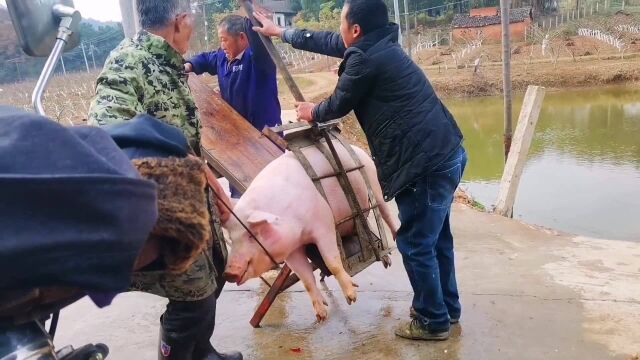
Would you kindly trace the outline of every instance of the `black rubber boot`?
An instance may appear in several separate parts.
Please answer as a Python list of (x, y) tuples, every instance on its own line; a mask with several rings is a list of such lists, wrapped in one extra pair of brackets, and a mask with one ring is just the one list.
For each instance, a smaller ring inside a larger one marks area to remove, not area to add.
[[(202, 315), (207, 318), (203, 325), (200, 332), (197, 336), (195, 346), (193, 353), (193, 360), (242, 360), (243, 358), (242, 354), (238, 352), (220, 353), (214, 348), (210, 342), (215, 326), (216, 301), (214, 301), (209, 303), (208, 312), (203, 311)], [(214, 294), (214, 299), (216, 299), (218, 294)]]
[(214, 349), (210, 343), (207, 350), (204, 353), (200, 351), (196, 350), (193, 356), (193, 360), (243, 360), (243, 356), (240, 352), (234, 351), (226, 353), (220, 353)]
[(160, 334), (158, 354), (158, 360), (192, 360), (195, 343), (195, 340), (188, 340), (181, 337), (177, 337), (167, 332), (161, 327), (160, 330)]

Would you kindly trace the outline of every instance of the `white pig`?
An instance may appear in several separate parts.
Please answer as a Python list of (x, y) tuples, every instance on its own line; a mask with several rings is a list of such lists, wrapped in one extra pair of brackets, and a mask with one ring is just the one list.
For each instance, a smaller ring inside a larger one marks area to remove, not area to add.
[[(352, 215), (348, 201), (336, 177), (321, 180), (329, 202), (323, 198), (306, 172), (293, 153), (287, 152), (272, 162), (260, 172), (234, 207), (234, 212), (251, 230), (275, 260), (280, 263), (284, 261), (298, 276), (309, 293), (318, 321), (324, 321), (327, 316), (326, 301), (317, 286), (312, 267), (305, 254), (305, 245), (315, 244), (328, 268), (336, 278), (349, 304), (356, 301), (356, 285), (343, 266), (337, 245), (335, 223)], [(274, 264), (266, 253), (235, 218), (231, 217), (223, 226), (229, 231), (232, 244), (228, 262), (224, 275), (225, 280), (240, 285), (274, 268)], [(384, 201), (373, 160), (363, 150), (354, 146), (355, 151), (364, 167), (383, 218), (389, 227), (395, 239), (399, 224)], [(319, 176), (335, 173), (322, 153), (313, 146), (302, 150)], [(360, 171), (349, 172), (349, 178), (363, 209), (369, 208), (366, 185)], [(346, 170), (356, 167), (353, 160), (344, 147), (333, 141)], [(343, 237), (354, 233), (353, 220), (339, 226), (338, 230)]]

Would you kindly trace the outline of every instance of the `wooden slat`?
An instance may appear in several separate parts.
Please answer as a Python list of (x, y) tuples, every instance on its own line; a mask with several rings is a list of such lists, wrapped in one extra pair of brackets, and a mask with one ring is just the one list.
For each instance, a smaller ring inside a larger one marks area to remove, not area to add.
[(282, 269), (267, 293), (258, 307), (255, 312), (254, 315), (250, 321), (250, 324), (255, 328), (260, 327), (260, 323), (275, 300), (278, 294), (283, 291), (284, 286), (292, 273), (292, 270), (285, 264)]
[(338, 140), (351, 156), (356, 165), (361, 166), (361, 174), (366, 184), (371, 209), (373, 209), (375, 221), (378, 229), (382, 247), (388, 247), (388, 241), (385, 229), (384, 228), (383, 221), (377, 201), (374, 194), (371, 182), (359, 158), (351, 146), (340, 134), (332, 133), (333, 137)]
[(199, 110), (202, 123), (201, 146), (203, 156), (217, 172), (226, 178), (239, 191), (244, 192), (252, 181), (264, 167), (284, 152), (265, 137), (221, 98), (219, 94), (205, 84), (201, 78), (196, 76), (190, 76), (189, 84)]

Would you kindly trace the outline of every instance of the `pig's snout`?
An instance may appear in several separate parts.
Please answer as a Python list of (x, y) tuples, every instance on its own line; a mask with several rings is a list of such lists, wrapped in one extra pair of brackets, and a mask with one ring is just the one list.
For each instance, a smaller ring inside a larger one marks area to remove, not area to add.
[(241, 275), (238, 273), (234, 273), (227, 270), (223, 274), (223, 279), (228, 282), (233, 283), (238, 283), (241, 279)]

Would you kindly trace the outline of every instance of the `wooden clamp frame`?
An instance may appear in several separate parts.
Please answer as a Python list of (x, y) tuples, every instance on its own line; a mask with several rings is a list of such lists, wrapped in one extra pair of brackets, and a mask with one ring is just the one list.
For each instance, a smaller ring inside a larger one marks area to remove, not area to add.
[[(267, 130), (262, 137), (256, 138), (254, 129), (245, 121), (240, 121), (241, 117), (198, 79), (189, 79), (203, 122), (202, 147), (203, 156), (218, 173), (226, 177), (235, 188), (243, 192), (251, 181), (270, 159), (274, 159), (286, 149), (302, 154), (301, 147), (305, 144), (312, 146), (323, 139), (327, 145), (319, 147), (332, 165), (354, 211), (352, 218), (356, 223), (356, 236), (343, 239), (338, 235), (340, 253), (347, 272), (352, 276), (360, 272), (377, 260), (382, 260), (384, 266), (388, 267), (390, 263), (388, 243), (378, 208), (367, 176), (362, 165), (350, 145), (340, 137), (336, 128), (329, 124), (313, 128), (307, 124), (286, 125), (274, 131)], [(261, 321), (279, 293), (283, 292), (299, 280), (285, 264), (249, 323), (258, 328)], [(363, 211), (373, 211), (378, 227), (379, 237), (369, 230), (368, 222), (348, 180), (347, 172), (360, 171), (367, 185), (370, 207)], [(270, 39), (261, 35), (261, 40), (280, 71), (287, 85), (298, 102), (305, 101), (303, 96)], [(356, 165), (353, 169), (345, 169), (337, 155), (331, 139), (336, 139), (349, 153)], [(320, 268), (325, 276), (330, 275), (316, 249), (307, 249), (307, 254), (316, 268)], [(259, 25), (253, 16), (253, 3), (249, 0), (238, 0), (255, 26)], [(308, 171), (318, 190), (326, 198), (320, 182), (322, 178)], [(277, 133), (296, 129), (300, 130), (290, 134), (283, 140)], [(313, 170), (304, 156), (298, 156), (305, 169)]]
[[(351, 220), (355, 220), (356, 235), (344, 238), (336, 231), (339, 252), (346, 271), (352, 276), (358, 274), (376, 261), (382, 261), (385, 268), (391, 265), (389, 254), (388, 241), (379, 209), (371, 187), (371, 183), (359, 158), (349, 143), (339, 135), (336, 126), (338, 121), (321, 129), (300, 123), (287, 125), (271, 129), (265, 129), (264, 133), (269, 139), (280, 140), (273, 142), (283, 144), (285, 148), (293, 152), (313, 182), (320, 194), (326, 199), (326, 193), (320, 180), (330, 177), (337, 177), (353, 211), (353, 215), (340, 221), (336, 225)], [(250, 322), (253, 327), (259, 327), (262, 320), (279, 293), (283, 292), (298, 281), (297, 277), (286, 264), (282, 269), (254, 314)], [(318, 176), (303, 152), (306, 147), (317, 147), (334, 169), (334, 173), (330, 176)], [(360, 206), (352, 186), (348, 179), (348, 172), (360, 171), (368, 190), (369, 207), (364, 209)], [(331, 275), (314, 245), (307, 249), (307, 255), (311, 259), (314, 269), (321, 269), (322, 278)], [(355, 164), (353, 168), (345, 169), (334, 145), (334, 140), (346, 149)], [(365, 214), (372, 210), (378, 227), (379, 237), (370, 230), (368, 221)], [(286, 135), (284, 140), (278, 136), (278, 132), (295, 130)]]

